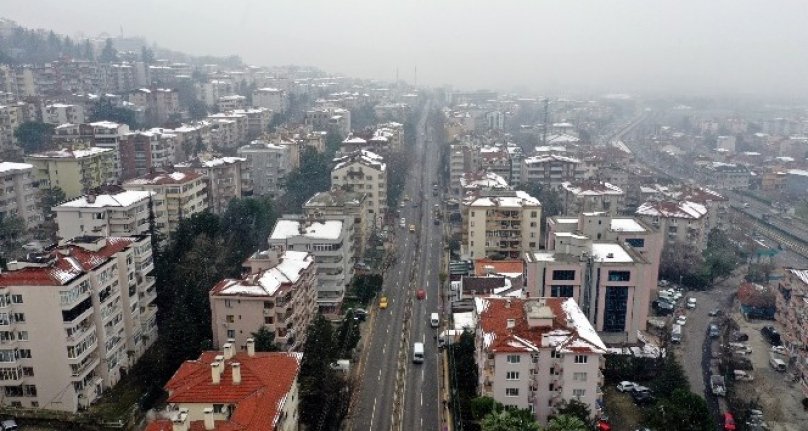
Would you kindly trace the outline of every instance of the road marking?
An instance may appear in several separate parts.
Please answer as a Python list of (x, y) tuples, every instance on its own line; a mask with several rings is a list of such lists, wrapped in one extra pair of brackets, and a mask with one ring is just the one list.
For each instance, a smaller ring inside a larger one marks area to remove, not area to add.
[(379, 372), (377, 381), (378, 379), (380, 382), (382, 371), (380, 368)]
[(423, 393), (421, 393), (420, 398), (420, 405), (423, 406)]
[(370, 425), (369, 429), (372, 430), (372, 425), (374, 420), (376, 407), (377, 402), (377, 398), (374, 398), (374, 402), (373, 406), (371, 419), (370, 421)]

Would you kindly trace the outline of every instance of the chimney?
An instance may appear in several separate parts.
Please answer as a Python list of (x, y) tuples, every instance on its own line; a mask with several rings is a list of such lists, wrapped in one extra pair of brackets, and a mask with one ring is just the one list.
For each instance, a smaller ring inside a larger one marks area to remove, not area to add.
[(235, 362), (231, 364), (232, 370), (232, 380), (234, 385), (237, 385), (241, 383), (241, 378), (240, 363), (236, 362)]
[(612, 253), (607, 253), (607, 256), (606, 257), (610, 259), (614, 258), (614, 254)]
[(223, 351), (224, 359), (227, 360), (231, 359), (233, 356), (233, 345), (228, 339), (228, 342), (223, 345)]
[(510, 308), (511, 306), (511, 300), (509, 297), (507, 300), (506, 298), (505, 308)]
[(203, 409), (204, 421), (204, 429), (210, 431), (215, 429), (215, 426), (213, 414), (213, 407), (207, 407)]
[(506, 328), (509, 329), (513, 329), (515, 326), (515, 319), (507, 319), (506, 324)]
[(189, 429), (188, 413), (188, 409), (180, 409), (180, 411), (175, 415), (171, 418), (172, 424), (172, 431), (188, 431)]
[(90, 193), (86, 195), (86, 201), (91, 204), (95, 203), (96, 199), (96, 195), (92, 193)]
[(219, 367), (221, 366), (221, 362), (214, 362), (212, 363), (211, 364), (211, 371), (212, 383), (217, 386), (220, 382), (220, 372)]
[(255, 355), (255, 342), (253, 338), (249, 338), (246, 340), (247, 352), (248, 356), (250, 357), (254, 357)]

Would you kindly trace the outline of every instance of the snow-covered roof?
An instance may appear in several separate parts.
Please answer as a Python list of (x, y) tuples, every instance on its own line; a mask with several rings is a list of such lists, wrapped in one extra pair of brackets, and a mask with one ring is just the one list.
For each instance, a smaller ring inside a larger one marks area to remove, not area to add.
[(808, 177), (808, 170), (792, 169), (788, 170), (787, 173), (791, 175), (804, 176)]
[(55, 208), (93, 208), (116, 207), (128, 207), (134, 204), (147, 201), (155, 193), (150, 191), (143, 191), (128, 190), (113, 194), (105, 194), (90, 196), (85, 195), (70, 201), (64, 202)]
[(474, 313), (472, 312), (459, 312), (452, 314), (452, 318), (454, 323), (454, 330), (474, 330), (475, 326)]
[(561, 185), (566, 191), (577, 196), (591, 196), (614, 195), (623, 195), (624, 193), (622, 189), (607, 182), (589, 181), (581, 181), (576, 183), (564, 182)]
[(105, 153), (110, 153), (114, 150), (108, 148), (93, 147), (86, 149), (75, 150), (65, 149), (47, 151), (30, 155), (27, 157), (36, 158), (56, 158), (71, 159), (69, 158), (77, 159), (89, 157)]
[(355, 163), (358, 163), (368, 167), (382, 171), (386, 171), (386, 165), (383, 161), (383, 157), (373, 152), (365, 150), (359, 150), (345, 156), (333, 159), (336, 164), (333, 170), (338, 170)]
[(572, 157), (563, 156), (554, 154), (550, 154), (548, 155), (539, 155), (526, 158), (523, 163), (528, 165), (535, 164), (554, 162), (560, 162), (571, 163), (575, 164), (580, 163), (580, 160)]
[(788, 271), (795, 275), (798, 278), (805, 284), (808, 285), (808, 269), (788, 269)]
[(0, 173), (7, 173), (15, 171), (28, 170), (33, 169), (33, 165), (25, 163), (5, 162), (0, 162)]
[(591, 247), (591, 252), (595, 261), (606, 263), (630, 263), (635, 261), (623, 246), (617, 243), (593, 243)]
[(343, 228), (343, 222), (340, 220), (333, 220), (317, 221), (301, 223), (301, 221), (290, 219), (279, 219), (276, 223), (270, 236), (270, 240), (281, 240), (293, 237), (302, 236), (313, 239), (336, 240), (340, 238)]
[(698, 203), (687, 201), (676, 202), (668, 201), (657, 202), (653, 201), (644, 203), (637, 209), (636, 214), (640, 215), (661, 217), (670, 218), (699, 219), (707, 214), (707, 208), (703, 205)]
[(523, 191), (514, 191), (511, 195), (505, 196), (486, 196), (475, 198), (467, 203), (468, 206), (481, 207), (493, 207), (516, 208), (520, 208), (526, 206), (541, 206), (540, 201)]
[(215, 286), (212, 290), (214, 294), (221, 295), (271, 296), (275, 294), (279, 288), (285, 284), (294, 284), (299, 280), (302, 272), (311, 266), (314, 261), (313, 257), (308, 252), (296, 251), (285, 251), (277, 265), (264, 271), (260, 274), (248, 276), (243, 280), (228, 279), (224, 280)]
[(632, 218), (612, 218), (610, 225), (610, 230), (614, 231), (623, 232), (645, 232), (646, 230), (636, 219)]
[(466, 173), (460, 177), (460, 184), (462, 189), (509, 189), (510, 187), (505, 179), (501, 176), (492, 172), (485, 172), (481, 173)]

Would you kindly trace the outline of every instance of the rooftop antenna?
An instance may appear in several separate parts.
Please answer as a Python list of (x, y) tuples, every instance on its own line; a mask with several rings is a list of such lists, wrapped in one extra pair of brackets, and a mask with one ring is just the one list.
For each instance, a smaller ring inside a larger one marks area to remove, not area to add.
[(547, 133), (549, 125), (549, 100), (546, 96), (543, 101), (544, 103), (544, 118), (543, 122), (542, 141), (542, 145), (545, 146), (547, 145)]

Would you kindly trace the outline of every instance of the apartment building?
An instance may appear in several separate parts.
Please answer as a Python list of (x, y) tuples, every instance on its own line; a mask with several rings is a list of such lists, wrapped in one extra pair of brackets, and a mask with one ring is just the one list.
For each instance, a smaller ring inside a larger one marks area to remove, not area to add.
[(125, 182), (122, 187), (127, 190), (149, 191), (153, 193), (154, 208), (164, 208), (166, 228), (160, 232), (169, 236), (177, 230), (181, 219), (189, 218), (193, 215), (208, 210), (208, 199), (204, 175), (194, 172), (172, 172), (170, 173), (150, 173)]
[(145, 131), (139, 131), (127, 134), (119, 141), (121, 176), (123, 180), (141, 176), (155, 169), (162, 169), (169, 168), (174, 164), (175, 135), (164, 129), (155, 128)]
[(797, 359), (793, 363), (795, 367), (795, 373), (800, 380), (800, 386), (804, 396), (808, 398), (808, 352), (805, 348), (808, 343), (808, 269), (801, 269), (787, 268), (783, 278), (777, 282), (776, 297), (776, 309), (775, 318), (782, 326), (783, 330), (781, 334), (783, 343), (788, 352), (789, 356)]
[(246, 159), (251, 178), (254, 195), (275, 198), (279, 197), (285, 192), (285, 179), (293, 168), (293, 150), (296, 145), (281, 145), (261, 140), (254, 140), (250, 144), (240, 147), (237, 151), (238, 156)]
[(180, 107), (178, 91), (176, 89), (162, 88), (142, 88), (131, 91), (127, 100), (134, 105), (145, 110), (146, 121), (148, 124), (157, 125), (165, 122), (173, 116), (178, 116), (182, 112)]
[(627, 218), (614, 219), (603, 213), (582, 214), (578, 220), (555, 218), (548, 228), (552, 232), (544, 252), (529, 252), (524, 255), (527, 278), (526, 289), (529, 296), (567, 297), (575, 299), (594, 327), (610, 342), (636, 342), (637, 331), (645, 329), (651, 293), (655, 290), (661, 251), (661, 240), (658, 233), (641, 222)]
[(216, 103), (216, 107), (220, 112), (231, 111), (239, 109), (244, 109), (247, 105), (247, 101), (245, 96), (237, 95), (226, 95), (219, 98)]
[(154, 193), (147, 191), (128, 191), (118, 186), (110, 186), (95, 189), (86, 195), (64, 202), (52, 208), (56, 218), (59, 237), (64, 238), (72, 238), (82, 236), (123, 236), (144, 235), (149, 233), (149, 203), (152, 202), (156, 227), (161, 230), (166, 224), (166, 214), (161, 202), (158, 202)]
[(272, 120), (273, 111), (265, 108), (248, 108), (244, 109), (238, 109), (231, 111), (235, 114), (246, 117), (247, 126), (246, 131), (246, 139), (255, 139), (267, 132), (268, 127)]
[(530, 410), (541, 424), (545, 424), (563, 402), (575, 399), (587, 405), (595, 415), (602, 404), (603, 366), (606, 347), (573, 298), (546, 298), (524, 299), (493, 297), (475, 298), (475, 353), (478, 370), (478, 388), (481, 396), (489, 396), (506, 406)]
[(553, 154), (539, 155), (525, 158), (522, 162), (522, 166), (521, 179), (523, 183), (531, 184), (538, 183), (550, 188), (557, 189), (565, 182), (577, 182), (586, 178), (586, 170), (584, 164), (578, 159), (568, 156)]
[(751, 178), (751, 174), (748, 168), (742, 165), (719, 162), (714, 162), (704, 167), (704, 174), (710, 179), (710, 184), (714, 184), (716, 188), (726, 190), (745, 190), (749, 188)]
[(208, 207), (214, 214), (222, 214), (227, 208), (231, 200), (245, 196), (250, 196), (253, 192), (249, 165), (246, 158), (238, 157), (215, 157), (208, 155), (203, 155), (184, 163), (176, 164), (175, 169), (184, 172), (192, 171), (201, 174), (205, 180), (208, 197)]
[(235, 352), (232, 345), (226, 345), (222, 351), (204, 351), (198, 359), (184, 362), (165, 386), (168, 395), (166, 412), (170, 419), (158, 419), (147, 426), (145, 431), (221, 431), (244, 430), (299, 431), (299, 390), (298, 379), (302, 353), (256, 352), (252, 338), (248, 343), (247, 352)]
[(461, 185), (461, 179), (467, 172), (478, 172), (480, 169), (479, 152), (477, 147), (467, 143), (452, 144), (449, 151), (450, 165), (449, 169), (450, 171), (450, 195), (455, 198), (460, 198), (464, 195)]
[(467, 172), (459, 179), (460, 188), (462, 196), (476, 195), (482, 192), (497, 190), (510, 190), (512, 189), (506, 180), (498, 174), (481, 170), (474, 172)]
[(541, 203), (524, 191), (503, 190), (482, 192), (478, 196), (468, 198), (463, 204), (463, 239), (461, 243), (461, 255), (474, 259), (495, 256), (517, 258), (525, 252), (538, 249), (541, 235)]
[(651, 201), (643, 203), (636, 211), (635, 216), (662, 232), (667, 243), (681, 242), (695, 245), (701, 249), (705, 248), (709, 230), (708, 211), (705, 205), (689, 201), (680, 201), (665, 200), (661, 201)]
[(54, 103), (43, 106), (41, 114), (43, 123), (58, 125), (66, 123), (84, 123), (85, 119), (85, 114), (84, 109), (81, 105), (77, 105), (60, 103)]
[(247, 141), (248, 137), (248, 116), (234, 111), (228, 111), (211, 114), (206, 119), (212, 123), (212, 129), (216, 130), (218, 136), (216, 141), (221, 148), (235, 148)]
[(25, 162), (34, 166), (34, 174), (42, 189), (60, 187), (68, 199), (78, 197), (86, 191), (102, 185), (116, 182), (114, 161), (115, 157), (112, 150), (98, 147), (91, 147), (87, 149), (77, 149), (73, 150), (65, 149), (49, 151), (29, 155), (25, 157)]
[(17, 145), (17, 141), (14, 132), (25, 120), (24, 114), (21, 106), (17, 105), (4, 105), (0, 104), (0, 149), (5, 150), (13, 149)]
[(713, 190), (701, 187), (683, 186), (676, 189), (669, 189), (664, 193), (668, 198), (683, 201), (693, 202), (704, 206), (707, 211), (705, 215), (705, 228), (707, 233), (714, 228), (722, 228), (726, 222), (729, 204), (729, 199)]
[(365, 193), (346, 191), (342, 189), (334, 189), (329, 191), (317, 193), (304, 203), (303, 208), (304, 216), (310, 220), (319, 220), (334, 217), (353, 217), (356, 232), (354, 244), (356, 248), (356, 256), (363, 256), (365, 248), (373, 227), (372, 222), (368, 208), (370, 204), (369, 199)]
[(224, 279), (209, 291), (213, 346), (222, 346), (228, 342), (233, 343), (234, 348), (246, 350), (247, 339), (262, 327), (274, 334), (274, 343), (282, 350), (299, 351), (305, 343), (307, 328), (318, 311), (316, 267), (312, 253), (299, 251), (287, 251), (280, 255), (271, 249), (254, 254), (247, 262), (250, 266), (250, 273), (239, 279)]
[(252, 96), (252, 103), (254, 107), (260, 107), (267, 108), (277, 113), (284, 113), (288, 108), (288, 99), (285, 91), (277, 88), (264, 87), (266, 88), (259, 88), (253, 91)]
[(377, 128), (372, 137), (371, 140), (380, 140), (383, 138), (387, 144), (388, 151), (395, 152), (403, 150), (404, 138), (404, 129), (403, 124), (396, 122), (388, 122), (377, 125)]
[(512, 183), (512, 171), (511, 167), (510, 154), (507, 148), (503, 145), (486, 145), (479, 148), (480, 162), (480, 168), (498, 175), (507, 181)]
[(604, 212), (612, 216), (616, 216), (620, 210), (624, 207), (625, 193), (622, 189), (609, 183), (592, 180), (583, 180), (575, 182), (563, 182), (559, 190), (562, 204), (562, 214), (567, 215), (577, 215), (584, 212)]
[(331, 187), (366, 194), (369, 202), (368, 209), (368, 219), (374, 227), (380, 227), (384, 222), (384, 218), (387, 208), (387, 170), (383, 157), (370, 151), (361, 150), (345, 156), (334, 159), (335, 165), (331, 172)]
[(24, 222), (26, 229), (32, 229), (40, 225), (43, 221), (43, 214), (41, 210), (33, 172), (33, 165), (25, 163), (0, 162), (0, 219), (16, 216)]
[(353, 217), (333, 217), (316, 220), (309, 220), (297, 215), (286, 215), (278, 219), (268, 239), (269, 248), (279, 253), (290, 251), (307, 251), (314, 255), (317, 268), (317, 302), (320, 313), (331, 317), (339, 315), (345, 292), (353, 277), (355, 257), (354, 239), (355, 229)]
[(311, 127), (316, 130), (326, 130), (337, 134), (342, 137), (347, 137), (351, 131), (351, 111), (342, 108), (332, 107), (319, 107), (306, 112), (304, 121), (306, 125)]
[(0, 403), (7, 407), (38, 408), (73, 412), (86, 408), (120, 380), (122, 373), (132, 367), (157, 337), (154, 278), (148, 274), (153, 268), (151, 243), (147, 236), (134, 237), (78, 237), (63, 245), (49, 248), (42, 252), (29, 254), (26, 260), (9, 262), (7, 271), (0, 273), (0, 319), (3, 325), (3, 347), (0, 351), (4, 363), (2, 383), (4, 396)]

